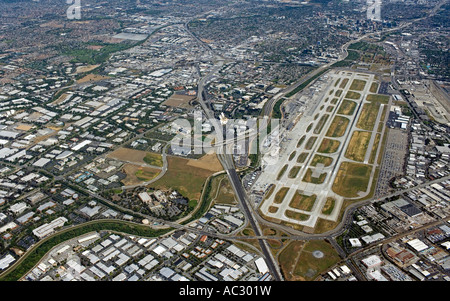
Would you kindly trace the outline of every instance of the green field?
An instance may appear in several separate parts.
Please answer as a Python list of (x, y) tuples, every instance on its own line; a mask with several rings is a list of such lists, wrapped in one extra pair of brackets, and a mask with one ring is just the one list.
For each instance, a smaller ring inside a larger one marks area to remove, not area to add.
[(317, 139), (317, 136), (313, 136), (309, 138), (305, 146), (306, 151), (307, 150), (311, 150), (313, 146)]
[(328, 215), (330, 215), (334, 209), (336, 200), (335, 199), (331, 197), (327, 197), (326, 203), (324, 205), (322, 209), (322, 213)]
[(323, 127), (327, 121), (329, 117), (329, 115), (327, 114), (323, 115), (322, 116), (318, 122), (315, 128), (314, 129), (313, 133), (316, 134), (320, 134), (321, 130), (322, 132)]
[(370, 176), (372, 169), (370, 165), (360, 163), (346, 162), (342, 162), (335, 179), (332, 188), (334, 192), (344, 197), (352, 197), (350, 198), (359, 197), (358, 192), (365, 192), (368, 188)]
[(314, 194), (309, 196), (301, 193), (297, 190), (291, 200), (289, 204), (289, 206), (295, 209), (297, 209), (307, 211), (311, 211), (315, 203), (317, 196)]
[(366, 81), (358, 79), (354, 79), (349, 89), (352, 90), (359, 91), (363, 91), (366, 84)]
[(344, 89), (349, 80), (349, 78), (344, 78), (339, 87), (340, 89)]
[(330, 125), (326, 134), (326, 136), (331, 137), (341, 137), (344, 135), (348, 125), (350, 121), (348, 118), (340, 116), (335, 116), (335, 117)]
[(344, 99), (339, 107), (338, 111), (337, 112), (338, 114), (349, 115), (353, 115), (354, 112), (357, 105), (357, 103), (353, 101), (345, 99)]
[(301, 168), (301, 166), (296, 166), (292, 167), (288, 174), (288, 177), (291, 178), (296, 178)]
[(324, 182), (327, 175), (327, 173), (321, 173), (318, 178), (316, 178), (312, 176), (313, 172), (311, 168), (308, 168), (307, 173), (306, 171), (305, 175), (302, 180), (305, 182), (316, 184), (321, 184)]
[(296, 153), (296, 151), (293, 151), (290, 155), (288, 159), (288, 161), (290, 161), (295, 157)]
[(306, 137), (306, 135), (305, 135), (301, 137), (298, 142), (296, 146), (298, 148), (302, 145)]
[(360, 93), (352, 91), (348, 91), (345, 97), (345, 98), (358, 100), (359, 98), (360, 100), (361, 95)]
[(288, 167), (288, 164), (285, 164), (278, 174), (277, 176), (277, 180), (280, 180), (281, 178), (284, 174)]
[(306, 159), (309, 154), (308, 152), (304, 152), (300, 154), (297, 159), (297, 163), (304, 163)]
[(325, 138), (322, 141), (322, 142), (317, 151), (321, 153), (333, 153), (337, 151), (340, 145), (340, 142), (337, 140)]
[(150, 153), (148, 152), (143, 159), (144, 162), (150, 165), (161, 167), (163, 166), (163, 162), (162, 157), (160, 154), (154, 153)]
[(373, 81), (369, 90), (371, 93), (377, 93), (379, 85), (378, 83), (374, 82)]
[(276, 194), (274, 198), (274, 203), (277, 204), (281, 204), (283, 201), (289, 189), (289, 187), (281, 187)]
[(294, 220), (301, 221), (306, 221), (308, 220), (310, 216), (306, 214), (295, 212), (290, 210), (286, 210), (285, 213), (285, 215), (289, 218), (296, 219)]
[(331, 165), (332, 164), (333, 160), (331, 157), (319, 155), (317, 153), (313, 158), (310, 165), (312, 166), (316, 166), (318, 164), (322, 164), (326, 167)]
[(376, 102), (372, 102), (368, 103), (364, 103), (358, 120), (356, 124), (357, 127), (364, 130), (371, 131), (373, 130), (376, 120), (380, 106), (380, 103)]
[(351, 138), (346, 151), (345, 153), (345, 157), (352, 160), (361, 162), (364, 161), (365, 157), (372, 133), (371, 132), (363, 131), (354, 131)]
[[(306, 242), (300, 241), (293, 241), (286, 246), (281, 252), (278, 257), (283, 274), (287, 281), (312, 281), (320, 274), (325, 272), (340, 261), (340, 257), (333, 247), (329, 243), (324, 240), (311, 240)], [(313, 251), (319, 251), (323, 253), (323, 258), (317, 258), (313, 256)]]

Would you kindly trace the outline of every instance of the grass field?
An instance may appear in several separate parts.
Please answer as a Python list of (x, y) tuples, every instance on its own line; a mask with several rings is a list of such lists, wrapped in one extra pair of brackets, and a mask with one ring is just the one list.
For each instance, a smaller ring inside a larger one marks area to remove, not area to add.
[(368, 188), (370, 176), (372, 168), (371, 166), (365, 164), (349, 162), (342, 162), (340, 166), (332, 187), (332, 190), (336, 193), (344, 197), (359, 197), (358, 192), (365, 192)]
[(288, 159), (288, 161), (290, 161), (295, 157), (296, 153), (296, 151), (293, 151), (290, 155)]
[(289, 204), (289, 206), (295, 209), (297, 209), (307, 211), (311, 211), (315, 203), (317, 196), (314, 194), (309, 196), (307, 195), (302, 194), (297, 190), (291, 200)]
[(328, 197), (325, 204), (324, 205), (322, 209), (322, 213), (328, 215), (330, 215), (334, 209), (336, 200), (334, 198), (330, 197)]
[(318, 152), (323, 153), (333, 153), (337, 151), (340, 145), (340, 141), (332, 139), (324, 138), (322, 141), (322, 142), (318, 149)]
[(376, 154), (377, 152), (378, 147), (381, 135), (380, 133), (377, 133), (374, 140), (374, 144), (373, 144), (369, 160), (369, 163), (372, 164), (374, 163)]
[(277, 176), (277, 180), (280, 180), (281, 178), (284, 174), (288, 167), (288, 164), (285, 164), (278, 174)]
[(340, 97), (342, 94), (343, 90), (337, 90), (335, 94), (336, 97)]
[(326, 112), (331, 113), (335, 107), (336, 106), (331, 106), (331, 105), (327, 107)]
[(341, 83), (339, 87), (340, 89), (344, 89), (346, 86), (349, 80), (349, 78), (344, 78)]
[(289, 187), (281, 187), (276, 194), (274, 198), (274, 203), (277, 204), (281, 204), (283, 201), (289, 189)]
[(348, 118), (340, 116), (335, 116), (327, 131), (326, 136), (331, 137), (341, 137), (344, 135), (348, 125), (350, 121)]
[(313, 133), (316, 134), (320, 134), (320, 133), (322, 130), (329, 117), (329, 115), (327, 114), (323, 114), (325, 115), (322, 115), (315, 128), (314, 129)]
[(140, 163), (146, 163), (150, 165), (161, 167), (163, 166), (163, 163), (161, 154), (148, 152), (144, 151), (121, 147), (107, 155), (108, 157), (127, 162)]
[(353, 115), (354, 112), (357, 105), (357, 103), (353, 101), (345, 99), (344, 99), (339, 107), (338, 111), (337, 112), (338, 114), (349, 115)]
[(308, 220), (310, 216), (306, 214), (301, 213), (289, 210), (287, 210), (286, 209), (285, 214), (288, 218), (296, 219), (294, 220), (301, 221), (306, 221)]
[(338, 85), (341, 79), (342, 78), (338, 78), (335, 83), (334, 86), (335, 87)]
[(366, 81), (358, 79), (354, 79), (349, 89), (352, 90), (359, 91), (363, 91), (366, 84)]
[[(313, 281), (319, 274), (324, 272), (337, 263), (340, 259), (339, 255), (329, 243), (323, 240), (311, 240), (306, 242), (302, 241), (293, 241), (287, 245), (279, 255), (278, 259), (284, 278), (288, 281)], [(317, 258), (313, 256), (313, 251), (321, 251), (325, 255), (321, 258)]]
[(309, 154), (310, 153), (304, 152), (300, 154), (297, 159), (297, 163), (304, 163), (306, 159)]
[(124, 185), (133, 185), (138, 184), (144, 181), (148, 181), (152, 179), (157, 176), (160, 172), (160, 171), (161, 170), (148, 167), (143, 167), (138, 165), (132, 164), (125, 164), (122, 168), (123, 172), (127, 175), (125, 179), (121, 180)]
[(337, 104), (337, 103), (339, 99), (340, 98), (333, 98), (331, 102), (329, 103), (333, 105)]
[(389, 101), (389, 97), (388, 95), (374, 94), (368, 94), (366, 98), (367, 101), (376, 102), (384, 104), (387, 104)]
[(329, 166), (332, 164), (333, 160), (331, 157), (324, 156), (316, 154), (315, 155), (312, 160), (310, 165), (312, 166), (316, 166), (318, 164), (324, 164), (325, 167)]
[(377, 93), (379, 85), (378, 83), (374, 82), (373, 81), (369, 90), (371, 93)]
[(357, 127), (364, 130), (371, 131), (373, 130), (376, 120), (380, 106), (381, 105), (377, 102), (372, 102), (368, 103), (364, 103), (364, 104), (362, 108), (360, 116), (356, 124)]
[(143, 159), (143, 161), (150, 165), (161, 167), (163, 166), (163, 162), (162, 157), (160, 154), (154, 153), (147, 153)]
[(303, 143), (306, 137), (305, 135), (301, 137), (298, 142), (296, 146), (297, 148), (301, 147), (301, 146)]
[(296, 178), (301, 168), (301, 166), (296, 166), (292, 167), (288, 174), (288, 177), (291, 178)]
[(269, 206), (268, 211), (268, 212), (273, 214), (277, 212), (278, 211), (278, 207), (273, 206)]
[(158, 189), (175, 189), (181, 193), (181, 194), (189, 199), (194, 199), (199, 200), (201, 195), (203, 186), (207, 178), (214, 173), (213, 171), (188, 165), (191, 160), (172, 156), (167, 156), (168, 164), (168, 169), (164, 176), (148, 186)]
[(313, 146), (317, 139), (317, 136), (313, 136), (309, 138), (305, 146), (306, 151), (307, 150), (311, 150)]
[(352, 160), (361, 162), (364, 161), (368, 146), (371, 136), (372, 132), (360, 131), (354, 131), (351, 138), (346, 151), (345, 153), (345, 157)]
[(312, 177), (313, 173), (312, 169), (309, 168), (305, 174), (305, 175), (302, 180), (305, 182), (316, 184), (321, 184), (324, 182), (327, 175), (327, 173), (324, 173), (320, 174), (318, 178)]
[(345, 98), (349, 99), (353, 99), (357, 100), (360, 99), (361, 95), (360, 93), (352, 91), (348, 91), (345, 97)]

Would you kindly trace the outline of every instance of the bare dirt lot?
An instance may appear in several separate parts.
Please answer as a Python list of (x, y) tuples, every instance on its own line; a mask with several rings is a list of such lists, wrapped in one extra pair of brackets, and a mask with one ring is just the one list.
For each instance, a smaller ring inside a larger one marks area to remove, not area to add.
[(180, 94), (174, 94), (171, 96), (165, 101), (161, 104), (173, 107), (184, 108), (188, 109), (193, 107), (189, 104), (194, 98), (195, 100), (195, 96)]

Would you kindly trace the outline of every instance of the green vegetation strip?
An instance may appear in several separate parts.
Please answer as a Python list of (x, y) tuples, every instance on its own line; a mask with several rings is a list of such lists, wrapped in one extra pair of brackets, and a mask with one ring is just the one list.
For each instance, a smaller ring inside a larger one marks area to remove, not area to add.
[(41, 241), (19, 259), (17, 266), (10, 270), (0, 277), (0, 281), (17, 281), (35, 266), (43, 257), (48, 252), (54, 247), (66, 241), (90, 232), (107, 230), (117, 232), (140, 236), (151, 237), (155, 237), (160, 236), (172, 230), (172, 229), (157, 230), (153, 229), (148, 226), (117, 220), (111, 221), (112, 220), (104, 221), (97, 221), (91, 222), (63, 230)]
[(324, 73), (330, 69), (328, 68), (326, 68), (326, 69), (320, 72), (319, 72), (298, 86), (293, 90), (285, 95), (287, 96), (285, 97), (290, 97), (294, 95), (302, 90), (307, 86), (313, 81)]

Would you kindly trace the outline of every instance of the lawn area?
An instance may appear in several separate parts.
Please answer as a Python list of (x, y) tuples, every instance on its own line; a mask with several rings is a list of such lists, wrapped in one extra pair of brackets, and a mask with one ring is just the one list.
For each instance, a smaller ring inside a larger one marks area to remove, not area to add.
[(298, 148), (302, 145), (306, 137), (306, 135), (305, 135), (301, 137), (298, 142), (296, 146)]
[(294, 166), (294, 168), (293, 166), (289, 172), (288, 177), (291, 178), (296, 178), (301, 168), (301, 166)]
[(331, 137), (341, 137), (344, 135), (348, 125), (350, 121), (348, 118), (340, 116), (335, 116), (327, 131), (326, 136)]
[(309, 154), (310, 153), (304, 152), (300, 154), (297, 159), (297, 163), (304, 163), (306, 159)]
[(320, 131), (321, 133), (323, 127), (327, 121), (329, 117), (329, 115), (327, 114), (323, 114), (325, 115), (322, 115), (315, 128), (314, 129), (313, 133), (316, 134), (320, 134)]
[(366, 98), (367, 101), (376, 102), (384, 104), (387, 104), (389, 101), (389, 97), (388, 95), (374, 94), (368, 94)]
[(349, 90), (362, 91), (363, 91), (366, 84), (366, 81), (358, 79), (354, 79), (349, 89)]
[(305, 175), (302, 180), (305, 182), (316, 184), (321, 184), (324, 182), (327, 175), (327, 173), (322, 173), (316, 178), (312, 176), (313, 174), (313, 173), (312, 169), (309, 168), (305, 174)]
[(346, 151), (345, 156), (347, 158), (356, 161), (360, 161), (360, 162), (364, 161), (368, 146), (371, 136), (372, 132), (360, 131), (354, 131), (351, 138)]
[(327, 197), (326, 203), (325, 204), (322, 209), (322, 213), (328, 215), (330, 215), (332, 212), (335, 206), (335, 199), (331, 197)]
[(377, 93), (379, 85), (378, 83), (374, 82), (373, 81), (369, 90), (371, 93)]
[(181, 193), (181, 194), (189, 199), (194, 199), (199, 200), (201, 195), (203, 186), (207, 178), (214, 173), (213, 171), (192, 166), (189, 165), (190, 161), (189, 159), (181, 158), (173, 156), (167, 156), (168, 164), (168, 169), (164, 176), (149, 186), (158, 189), (175, 189)]
[(344, 78), (339, 87), (340, 89), (344, 89), (349, 80), (349, 78)]
[(280, 180), (281, 178), (284, 174), (288, 167), (288, 164), (285, 164), (278, 174), (277, 176), (277, 180)]
[(290, 155), (288, 159), (288, 161), (290, 161), (295, 157), (296, 153), (296, 151), (293, 151)]
[(161, 170), (153, 168), (140, 166), (141, 165), (130, 164), (128, 163), (123, 165), (122, 170), (127, 176), (121, 181), (125, 185), (135, 185), (140, 183), (144, 181), (148, 181), (152, 179), (158, 175), (161, 171)]
[(289, 187), (281, 187), (276, 194), (274, 198), (274, 203), (277, 204), (281, 204), (283, 201), (289, 189)]
[(377, 133), (374, 140), (374, 144), (373, 144), (369, 160), (369, 163), (372, 164), (374, 163), (376, 154), (377, 152), (378, 147), (381, 135), (380, 133)]
[(310, 216), (306, 214), (301, 213), (292, 211), (293, 210), (287, 210), (286, 209), (285, 214), (288, 218), (296, 219), (294, 220), (301, 221), (306, 221), (308, 220)]
[(289, 206), (296, 209), (307, 211), (311, 211), (313, 207), (317, 197), (315, 194), (309, 196), (302, 194), (297, 190), (294, 195), (290, 202)]
[(150, 165), (161, 167), (163, 166), (163, 162), (162, 157), (160, 154), (147, 152), (144, 158), (143, 159), (144, 162)]
[(340, 98), (333, 98), (331, 102), (330, 103), (334, 105), (337, 104), (337, 103), (339, 99)]
[(372, 102), (368, 103), (364, 103), (364, 104), (362, 108), (361, 113), (356, 125), (358, 128), (369, 131), (372, 131), (374, 127), (378, 113), (380, 107), (380, 103), (376, 102)]
[(333, 184), (332, 189), (334, 192), (344, 197), (359, 197), (358, 192), (365, 192), (368, 187), (372, 166), (360, 163), (346, 162), (342, 162), (339, 169)]
[(332, 164), (333, 160), (331, 157), (315, 154), (315, 155), (312, 160), (310, 165), (312, 166), (316, 166), (318, 164), (324, 164), (325, 167), (329, 166)]
[(322, 141), (322, 142), (318, 149), (318, 152), (323, 153), (335, 153), (338, 149), (340, 145), (340, 141), (332, 139), (324, 138)]
[(350, 100), (344, 99), (341, 104), (337, 112), (338, 114), (349, 115), (353, 115), (354, 112), (357, 104), (356, 102)]
[(359, 98), (360, 100), (361, 95), (360, 93), (352, 91), (348, 91), (345, 97), (345, 98), (358, 100)]
[[(323, 240), (311, 240), (306, 242), (300, 241), (293, 241), (283, 249), (278, 258), (284, 276), (287, 281), (313, 281), (320, 273), (324, 272), (335, 264), (339, 262), (340, 258), (338, 254), (330, 244)], [(323, 257), (319, 258), (313, 256), (313, 251), (319, 251), (323, 253)]]
[(305, 146), (306, 151), (307, 150), (311, 150), (313, 146), (317, 139), (317, 136), (313, 136), (309, 138)]
[(343, 90), (337, 90), (335, 94), (336, 97), (340, 97), (342, 94)]

